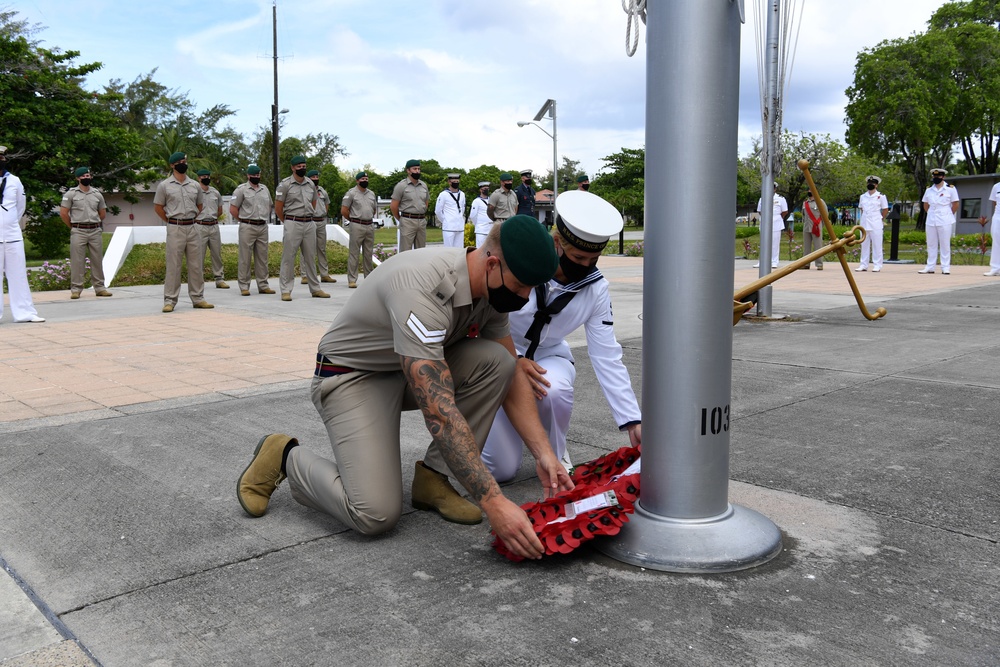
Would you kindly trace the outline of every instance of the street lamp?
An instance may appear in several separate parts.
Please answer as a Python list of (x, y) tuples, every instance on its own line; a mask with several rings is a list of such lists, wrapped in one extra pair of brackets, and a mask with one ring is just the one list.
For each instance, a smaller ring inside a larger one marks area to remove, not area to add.
[[(558, 166), (557, 143), (556, 110), (556, 101), (549, 98), (536, 115), (532, 121), (521, 121), (517, 122), (518, 127), (523, 127), (527, 125), (533, 125), (537, 127), (550, 137), (553, 143), (553, 204), (558, 192)], [(552, 121), (552, 132), (550, 133), (536, 122), (547, 118)]]
[(276, 103), (271, 106), (272, 113), (271, 116), (272, 142), (272, 162), (274, 177), (274, 186), (276, 189), (279, 179), (279, 115), (288, 113), (290, 111), (286, 108), (279, 111)]

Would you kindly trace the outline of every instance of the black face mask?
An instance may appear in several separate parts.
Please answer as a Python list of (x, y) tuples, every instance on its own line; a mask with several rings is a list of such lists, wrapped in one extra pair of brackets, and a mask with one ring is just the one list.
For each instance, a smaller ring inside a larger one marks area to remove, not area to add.
[(90, 186), (93, 180), (92, 178), (83, 178), (79, 180), (79, 182), (82, 186)]
[(419, 181), (421, 179), (421, 175), (420, 171), (415, 173), (411, 173), (410, 176), (415, 180)]
[(313, 181), (314, 186), (318, 188), (319, 186), (319, 180), (317, 179), (309, 179)]
[(533, 181), (529, 178), (530, 179), (523, 179), (523, 184), (527, 186), (531, 186)]
[(205, 177), (200, 179), (200, 182), (205, 185), (209, 185), (211, 180), (210, 177)]
[(450, 188), (456, 189), (456, 191), (459, 187), (459, 182), (452, 182), (450, 183), (449, 184)]
[(365, 189), (368, 187), (369, 181), (365, 180), (358, 182), (358, 186), (363, 189)]
[(307, 171), (305, 168), (301, 168), (303, 169), (298, 169), (294, 170), (294, 174), (299, 177), (304, 177)]
[(945, 178), (938, 176), (936, 176), (932, 179), (934, 184), (939, 184), (943, 182)]
[(559, 265), (566, 278), (570, 283), (577, 282), (585, 278), (596, 270), (596, 266), (588, 266), (579, 264), (573, 261), (564, 253), (559, 258)]
[[(487, 280), (488, 302), (493, 309), (500, 313), (506, 313), (518, 311), (528, 303), (528, 298), (521, 297), (511, 290), (502, 282), (500, 286), (495, 288), (489, 286), (489, 275), (487, 270)], [(501, 275), (501, 280), (503, 281), (502, 263), (500, 267)]]
[(873, 190), (877, 187), (877, 183), (874, 181), (868, 181), (867, 186), (868, 190)]
[(259, 176), (252, 176), (254, 177), (249, 177), (248, 179), (251, 184), (255, 185), (259, 184), (261, 180)]
[(2, 174), (6, 172), (7, 168), (7, 162), (4, 158), (4, 160), (0, 160), (0, 174)]
[(175, 171), (181, 174), (185, 174), (188, 169), (188, 165), (185, 163), (179, 163), (173, 166)]
[(512, 183), (503, 183), (503, 188), (508, 190), (512, 188)]
[(483, 188), (481, 189), (480, 190), (480, 195), (484, 197), (488, 196), (489, 192), (489, 188)]
[(589, 183), (583, 183), (582, 185), (581, 183), (581, 188), (585, 191), (589, 191), (590, 185)]

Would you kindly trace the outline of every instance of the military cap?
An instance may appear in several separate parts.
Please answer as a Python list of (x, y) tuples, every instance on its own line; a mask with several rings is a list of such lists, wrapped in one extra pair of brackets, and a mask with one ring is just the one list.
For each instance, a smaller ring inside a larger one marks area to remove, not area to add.
[(532, 176), (532, 170), (530, 169), (526, 169), (519, 172), (521, 176)]
[(579, 176), (576, 179), (576, 183), (582, 183), (587, 182), (591, 179), (585, 174), (584, 174)]
[(563, 192), (557, 198), (555, 204), (557, 229), (562, 237), (572, 245), (584, 251), (595, 252), (603, 250), (611, 236), (620, 232), (624, 225), (622, 216), (613, 205), (593, 193), (577, 190)]
[(939, 174), (943, 176), (947, 175), (947, 171), (944, 169), (940, 168), (936, 168), (931, 170), (931, 174), (933, 175), (937, 175)]
[(178, 151), (171, 154), (168, 159), (168, 163), (172, 165), (177, 163), (182, 160), (186, 159), (186, 153)]
[(207, 176), (211, 174), (212, 173), (210, 170), (206, 169), (201, 169), (197, 170), (196, 175), (201, 176)]
[(363, 171), (359, 172), (355, 175), (355, 180), (359, 180), (362, 178), (367, 178), (368, 176), (367, 172)]
[(486, 187), (490, 185), (490, 182), (488, 181), (482, 181), (484, 182), (479, 182), (478, 185), (479, 188)]
[(302, 164), (306, 163), (306, 158), (302, 155), (296, 155), (291, 158), (290, 163), (292, 165)]
[(85, 174), (90, 172), (90, 168), (86, 166), (82, 166), (77, 168), (74, 172), (74, 175), (77, 179)]
[(306, 176), (306, 177), (319, 176), (319, 171), (315, 169), (314, 169), (307, 171)]
[(515, 215), (503, 222), (500, 231), (500, 242), (505, 264), (522, 284), (533, 287), (548, 282), (554, 276), (558, 266), (558, 257), (551, 237), (546, 230), (535, 218), (525, 215)]
[(457, 173), (450, 173), (446, 175), (448, 179), (460, 179), (461, 175)]
[(8, 149), (8, 147), (0, 145), (0, 155), (5, 155)]
[(246, 169), (246, 173), (250, 175), (257, 175), (261, 173), (260, 167), (254, 164), (250, 164)]
[(412, 167), (421, 166), (421, 164), (420, 160), (415, 159), (411, 159), (406, 162), (405, 168), (408, 169)]
[(509, 173), (505, 172), (500, 175), (500, 179), (501, 181), (512, 180), (512, 175)]
[(870, 175), (865, 178), (866, 182), (872, 180), (873, 180), (877, 183), (875, 184), (880, 184), (882, 179), (880, 177), (872, 175)]

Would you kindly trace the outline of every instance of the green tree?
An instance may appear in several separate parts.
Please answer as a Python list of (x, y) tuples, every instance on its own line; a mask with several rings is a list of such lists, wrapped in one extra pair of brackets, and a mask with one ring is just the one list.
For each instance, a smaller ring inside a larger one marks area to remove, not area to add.
[(591, 191), (607, 200), (618, 208), (621, 212), (641, 226), (644, 221), (644, 168), (645, 152), (644, 148), (633, 149), (623, 148), (620, 152), (613, 154), (602, 159), (608, 170), (591, 179)]
[(26, 234), (41, 252), (50, 256), (58, 254), (68, 234), (60, 221), (51, 218), (61, 199), (61, 189), (73, 183), (72, 172), (76, 166), (90, 165), (97, 185), (103, 189), (128, 189), (135, 181), (133, 166), (141, 151), (141, 140), (137, 134), (122, 126), (116, 117), (107, 110), (108, 96), (85, 90), (82, 85), (84, 77), (100, 69), (101, 62), (75, 64), (80, 52), (44, 49), (30, 39), (38, 29), (18, 20), (14, 11), (0, 12), (0, 120), (11, 170), (21, 178), (28, 196), (29, 225)]

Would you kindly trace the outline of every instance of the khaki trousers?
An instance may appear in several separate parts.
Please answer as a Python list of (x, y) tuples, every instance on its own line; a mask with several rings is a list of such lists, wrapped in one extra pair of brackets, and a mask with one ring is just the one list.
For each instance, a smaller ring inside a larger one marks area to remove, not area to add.
[[(809, 254), (823, 247), (822, 236), (822, 227), (818, 236), (814, 236), (811, 231), (811, 222), (807, 220), (803, 227), (803, 254)], [(820, 258), (815, 261), (817, 267), (823, 267), (823, 260)]]
[[(403, 499), (400, 448), (400, 416), (402, 411), (417, 409), (402, 372), (356, 372), (324, 378), (313, 378), (312, 399), (327, 428), (336, 461), (326, 459), (302, 447), (294, 447), (286, 460), (286, 470), (292, 495), (299, 503), (330, 515), (361, 533), (371, 535), (391, 530), (401, 516)], [(507, 393), (515, 368), (515, 360), (503, 346), (493, 341), (471, 337), (445, 349), (445, 357), (454, 379), (456, 405), (469, 424), (480, 453), (496, 413)], [(426, 465), (441, 472), (450, 472), (438, 447), (432, 442), (423, 459)]]
[(86, 268), (85, 261), (89, 256), (91, 268), (92, 285), (96, 292), (105, 291), (105, 281), (103, 267), (102, 229), (98, 227), (93, 229), (71, 228), (70, 241), (71, 292), (81, 292), (84, 287), (84, 281)]
[(329, 270), (327, 248), (327, 235), (326, 222), (324, 218), (324, 221), (314, 221), (316, 228), (316, 255), (318, 276), (329, 276)]
[(362, 260), (364, 274), (367, 278), (373, 269), (373, 263), (372, 259), (374, 240), (374, 228), (372, 224), (349, 223), (349, 236), (348, 283), (356, 283), (358, 275), (359, 252)]
[(248, 291), (250, 287), (251, 271), (251, 259), (253, 263), (253, 271), (259, 292), (269, 288), (268, 281), (268, 225), (253, 225), (249, 223), (240, 223), (239, 230), (238, 263), (238, 284), (241, 291)]
[(426, 246), (426, 218), (417, 219), (400, 216), (400, 234), (399, 252), (405, 251), (417, 248), (422, 248)]
[(221, 234), (217, 223), (213, 225), (203, 225), (195, 223), (199, 228), (203, 245), (203, 265), (205, 254), (210, 254), (211, 265), (214, 279), (216, 282), (224, 280), (224, 269), (221, 254)]
[(164, 304), (176, 305), (180, 293), (182, 261), (186, 258), (188, 293), (192, 303), (204, 301), (203, 293), (204, 289), (203, 262), (204, 253), (201, 238), (201, 233), (196, 224), (180, 225), (167, 223), (166, 255), (166, 270), (164, 286)]
[(321, 290), (316, 270), (316, 262), (315, 223), (311, 221), (295, 221), (286, 219), (284, 224), (283, 247), (279, 278), (279, 285), (281, 294), (291, 294), (295, 281), (295, 261), (297, 253), (301, 250), (301, 272), (307, 277), (310, 293)]

